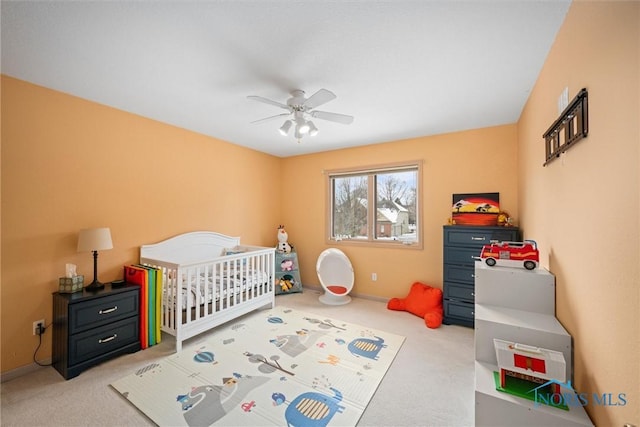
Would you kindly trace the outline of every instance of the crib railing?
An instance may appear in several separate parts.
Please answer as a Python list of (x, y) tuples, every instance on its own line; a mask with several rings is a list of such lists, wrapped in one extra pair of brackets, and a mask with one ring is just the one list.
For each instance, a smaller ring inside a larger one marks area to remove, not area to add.
[(162, 312), (162, 330), (175, 336), (179, 340), (180, 331), (214, 316), (218, 313), (228, 311), (262, 296), (273, 295), (274, 265), (274, 250), (270, 248), (245, 247), (234, 248), (238, 252), (208, 261), (179, 265), (155, 260), (141, 259), (142, 263), (161, 270), (163, 275)]

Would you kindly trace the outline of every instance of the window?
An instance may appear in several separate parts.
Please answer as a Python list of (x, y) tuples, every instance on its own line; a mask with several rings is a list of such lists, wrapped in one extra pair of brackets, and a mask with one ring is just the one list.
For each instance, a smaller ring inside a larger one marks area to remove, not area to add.
[(329, 206), (328, 219), (328, 239), (332, 242), (371, 243), (393, 245), (406, 245), (410, 247), (422, 247), (421, 230), (419, 206), (421, 174), (421, 161), (356, 169), (327, 171), (327, 182)]

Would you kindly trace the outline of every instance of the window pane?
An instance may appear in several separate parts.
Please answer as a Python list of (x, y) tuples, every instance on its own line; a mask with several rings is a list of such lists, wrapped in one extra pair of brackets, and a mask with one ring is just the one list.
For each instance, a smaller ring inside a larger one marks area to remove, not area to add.
[(332, 206), (333, 222), (332, 237), (339, 239), (365, 239), (368, 237), (367, 228), (367, 211), (368, 205), (367, 188), (368, 176), (351, 176), (347, 177), (337, 177), (332, 179), (332, 191), (333, 195)]
[(397, 246), (404, 243), (412, 248), (422, 249), (422, 241), (419, 222), (422, 214), (417, 210), (421, 207), (420, 196), (421, 162), (417, 162), (390, 164), (358, 169), (347, 169), (328, 171), (327, 175), (330, 207), (327, 218), (329, 234), (326, 240), (334, 242), (342, 240), (369, 244), (374, 243), (384, 246)]
[(398, 240), (410, 242), (417, 242), (416, 197), (417, 170), (382, 173), (375, 175), (376, 199), (376, 211), (375, 220), (376, 240)]

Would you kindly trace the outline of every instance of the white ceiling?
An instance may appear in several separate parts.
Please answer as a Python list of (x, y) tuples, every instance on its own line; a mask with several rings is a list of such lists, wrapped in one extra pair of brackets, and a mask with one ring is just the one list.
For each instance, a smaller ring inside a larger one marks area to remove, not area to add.
[[(10, 76), (281, 157), (511, 123), (517, 121), (570, 4), (570, 0), (538, 1), (511, 0), (451, 1), (440, 0), (356, 1), (303, 0), (133, 1), (107, 2), (57, 1), (1, 1), (2, 73)], [(346, 125), (315, 119), (319, 134), (299, 142), (276, 132), (285, 119), (250, 125), (252, 121), (284, 112), (276, 107), (246, 99), (253, 94), (284, 103), (293, 89), (302, 89), (309, 96), (323, 87), (334, 92), (338, 97), (318, 109), (355, 116), (354, 124)]]

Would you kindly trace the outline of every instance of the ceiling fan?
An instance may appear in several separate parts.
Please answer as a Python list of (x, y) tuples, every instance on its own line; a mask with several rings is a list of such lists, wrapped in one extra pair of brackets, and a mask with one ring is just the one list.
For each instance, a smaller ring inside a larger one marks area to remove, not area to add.
[(336, 98), (336, 95), (330, 91), (325, 89), (321, 89), (308, 98), (305, 98), (305, 92), (301, 90), (295, 90), (291, 92), (291, 97), (286, 102), (286, 104), (262, 97), (258, 96), (247, 96), (250, 99), (268, 104), (287, 110), (287, 112), (257, 120), (250, 123), (259, 123), (287, 116), (293, 116), (285, 121), (278, 131), (286, 137), (294, 124), (294, 136), (299, 142), (302, 137), (306, 135), (314, 136), (318, 133), (318, 129), (310, 119), (313, 118), (330, 121), (343, 124), (351, 124), (354, 120), (353, 116), (329, 112), (315, 110), (315, 108), (328, 102)]

